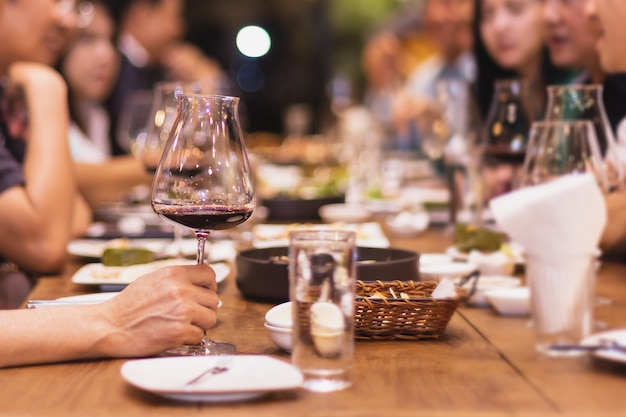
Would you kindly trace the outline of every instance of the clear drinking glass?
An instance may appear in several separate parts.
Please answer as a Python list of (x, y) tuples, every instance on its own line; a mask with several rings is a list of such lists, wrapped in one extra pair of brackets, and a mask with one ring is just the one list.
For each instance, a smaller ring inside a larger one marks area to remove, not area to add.
[[(177, 115), (154, 177), (151, 198), (153, 208), (157, 214), (171, 223), (184, 226), (195, 231), (198, 241), (197, 264), (203, 264), (205, 241), (211, 230), (230, 229), (247, 220), (255, 209), (255, 196), (252, 175), (244, 143), (238, 115), (239, 98), (235, 97), (182, 93), (178, 97), (178, 108)], [(214, 342), (205, 337), (201, 346), (186, 346), (174, 353), (186, 355), (219, 354), (232, 353), (235, 349), (234, 345)]]
[(529, 135), (529, 143), (520, 181), (520, 186), (529, 186), (546, 182), (564, 175), (585, 173), (590, 172), (594, 174), (601, 189), (605, 192), (609, 192), (610, 184), (607, 173), (607, 162), (602, 156), (594, 128), (589, 120), (574, 120), (572, 121), (541, 121), (533, 122)]
[(602, 97), (603, 91), (603, 86), (598, 84), (580, 85), (547, 86), (548, 99), (545, 120), (589, 120), (593, 126), (601, 153), (606, 161), (606, 167), (610, 192), (624, 187), (624, 169), (619, 156), (614, 135), (605, 110)]

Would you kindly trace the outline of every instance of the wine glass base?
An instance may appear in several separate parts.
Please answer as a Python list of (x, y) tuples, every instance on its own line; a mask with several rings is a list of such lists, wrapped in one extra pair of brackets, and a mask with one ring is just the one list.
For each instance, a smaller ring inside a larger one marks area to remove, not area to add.
[(222, 342), (208, 341), (204, 343), (193, 345), (184, 345), (180, 347), (168, 350), (162, 353), (163, 356), (198, 356), (221, 355), (230, 355), (236, 353), (236, 346), (230, 343)]

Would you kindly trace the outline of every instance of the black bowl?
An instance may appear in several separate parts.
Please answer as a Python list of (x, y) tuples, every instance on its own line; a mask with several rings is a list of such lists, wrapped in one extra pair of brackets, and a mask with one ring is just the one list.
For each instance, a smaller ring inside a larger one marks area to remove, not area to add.
[[(272, 247), (268, 248), (246, 250), (239, 253), (236, 258), (236, 280), (238, 288), (244, 297), (262, 301), (283, 302), (289, 300), (288, 255), (288, 247)], [(393, 248), (375, 248), (357, 247), (357, 254), (356, 279), (364, 281), (419, 280), (418, 263), (419, 256), (416, 252)]]
[(300, 221), (321, 220), (318, 212), (320, 207), (324, 205), (338, 203), (343, 203), (345, 199), (344, 195), (312, 199), (293, 199), (285, 197), (278, 197), (270, 199), (264, 199), (262, 203), (269, 211), (268, 220), (291, 221)]

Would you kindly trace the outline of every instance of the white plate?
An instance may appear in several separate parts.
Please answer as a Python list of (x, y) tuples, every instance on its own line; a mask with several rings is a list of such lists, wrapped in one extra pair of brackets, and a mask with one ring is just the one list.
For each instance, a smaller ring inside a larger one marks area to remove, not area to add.
[[(105, 249), (111, 245), (111, 240), (85, 239), (77, 239), (68, 243), (68, 253), (75, 256), (90, 258), (100, 258)], [(177, 249), (172, 239), (128, 239), (128, 244), (133, 247), (141, 247), (163, 255), (173, 257), (177, 255)], [(223, 260), (233, 260), (236, 255), (236, 251), (234, 242), (225, 240), (226, 241), (207, 242), (205, 251), (209, 260), (213, 262)], [(181, 251), (184, 256), (191, 256), (196, 254), (197, 250), (197, 239), (183, 239), (181, 243)]]
[(438, 280), (443, 277), (447, 277), (453, 279), (467, 275), (476, 270), (476, 266), (473, 265), (466, 262), (450, 262), (450, 263), (420, 264), (419, 269), (421, 280), (433, 279)]
[(328, 204), (320, 207), (318, 211), (320, 216), (324, 222), (328, 223), (339, 222), (359, 223), (368, 220), (371, 216), (371, 212), (366, 207), (355, 204)]
[[(523, 250), (519, 244), (512, 242), (508, 243), (511, 250), (514, 262), (519, 265), (523, 265), (525, 262), (523, 255)], [(469, 257), (469, 253), (460, 251), (456, 246), (452, 246), (446, 249), (446, 254), (452, 257), (456, 260), (467, 261)]]
[(199, 375), (202, 371), (218, 364), (222, 356), (178, 357), (154, 358), (128, 361), (121, 368), (122, 377), (133, 386), (170, 399), (185, 401), (226, 402), (249, 400), (270, 392), (297, 389), (302, 383), (303, 379), (299, 370), (289, 363), (269, 356), (253, 355), (234, 355), (228, 371), (210, 377), (190, 386), (185, 386), (186, 382)]
[(483, 292), (484, 297), (494, 308), (500, 315), (521, 316), (526, 316), (530, 315), (530, 291), (528, 287), (523, 287), (498, 288), (492, 288)]
[[(584, 339), (581, 343), (583, 345), (597, 345), (601, 343), (601, 340), (615, 341), (622, 346), (626, 346), (626, 329), (620, 329), (594, 334)], [(626, 352), (622, 352), (617, 350), (610, 350), (598, 350), (593, 353), (596, 357), (616, 362), (626, 363)]]
[[(107, 267), (100, 263), (93, 263), (87, 264), (80, 268), (72, 277), (72, 282), (77, 284), (92, 285), (128, 285), (142, 275), (167, 266), (178, 265), (193, 265), (197, 262), (194, 260), (185, 260), (169, 259), (150, 263), (121, 267)], [(225, 263), (214, 263), (210, 266), (215, 270), (217, 283), (222, 282), (230, 273), (231, 267)]]
[(390, 243), (379, 224), (375, 222), (367, 222), (358, 224), (345, 224), (341, 223), (331, 224), (292, 224), (288, 225), (272, 224), (259, 224), (254, 226), (252, 230), (252, 243), (254, 247), (259, 248), (288, 246), (288, 233), (293, 230), (351, 230), (356, 232), (356, 242), (358, 246), (365, 247), (373, 247), (384, 248), (389, 247)]

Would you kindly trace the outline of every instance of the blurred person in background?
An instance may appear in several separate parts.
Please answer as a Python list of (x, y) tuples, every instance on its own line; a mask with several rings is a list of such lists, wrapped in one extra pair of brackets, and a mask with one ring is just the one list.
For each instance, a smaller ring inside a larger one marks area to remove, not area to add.
[(141, 277), (112, 299), (96, 305), (66, 306), (47, 309), (13, 309), (18, 298), (30, 283), (25, 271), (44, 274), (57, 272), (64, 266), (68, 239), (85, 228), (89, 220), (89, 212), (76, 190), (67, 138), (69, 119), (65, 84), (61, 76), (49, 66), (37, 62), (54, 63), (76, 24), (75, 1), (55, 0), (0, 0), (0, 139), (0, 309), (11, 309), (0, 311), (0, 367), (103, 357), (131, 357), (151, 355), (189, 343), (199, 343), (205, 330), (215, 325), (218, 300), (214, 271), (208, 265), (168, 267)]
[(623, 104), (626, 85), (623, 78), (609, 73), (602, 67), (598, 50), (596, 45), (603, 34), (598, 20), (589, 16), (586, 11), (588, 4), (590, 0), (542, 0), (544, 5), (544, 15), (548, 32), (548, 45), (551, 57), (555, 64), (561, 67), (579, 70), (580, 74), (571, 83), (586, 84), (594, 83), (603, 85), (603, 100), (608, 119), (615, 134), (619, 148), (626, 146), (626, 123), (620, 129), (619, 125), (626, 116), (626, 108)]
[(474, 51), (476, 59), (477, 71), (475, 90), (482, 117), (486, 118), (494, 93), (494, 82), (499, 79), (521, 79), (531, 89), (532, 95), (536, 99), (533, 104), (533, 115), (537, 118), (543, 117), (546, 96), (545, 87), (550, 84), (566, 83), (571, 75), (569, 71), (557, 68), (551, 60), (545, 45), (543, 18), (540, 0), (476, 0), (474, 23), (474, 32), (475, 38)]
[(438, 132), (433, 131), (442, 115), (442, 110), (437, 102), (437, 81), (456, 79), (470, 82), (474, 79), (475, 71), (474, 59), (471, 53), (472, 39), (471, 26), (473, 6), (472, 0), (427, 0), (415, 11), (419, 16), (420, 31), (432, 42), (434, 51), (414, 67), (393, 98), (391, 106), (391, 123), (396, 133), (394, 146), (399, 149), (415, 151), (419, 154), (425, 154), (435, 162), (435, 167), (441, 170), (440, 163), (442, 155), (441, 141), (433, 137), (440, 137)]
[(119, 30), (118, 48), (122, 54), (120, 73), (108, 104), (111, 122), (112, 153), (116, 155), (128, 153), (131, 144), (119, 142), (118, 127), (121, 112), (125, 110), (125, 105), (134, 91), (143, 90), (151, 90), (156, 82), (166, 80), (189, 82), (202, 81), (203, 92), (212, 93), (211, 88), (218, 92), (223, 82), (221, 69), (217, 63), (203, 54), (200, 49), (182, 40), (186, 24), (183, 16), (185, 0), (110, 0), (109, 3)]
[[(497, 138), (496, 126), (501, 126), (501, 121), (490, 120), (495, 114), (489, 114), (494, 98), (496, 81), (509, 79), (520, 80), (522, 89), (518, 108), (513, 113), (507, 112), (507, 122), (511, 124), (511, 130), (518, 123), (517, 133), (527, 136), (531, 121), (543, 118), (547, 98), (546, 85), (561, 83), (569, 77), (569, 72), (556, 68), (551, 61), (545, 45), (543, 11), (539, 0), (476, 0), (474, 19), (474, 50), (477, 68), (477, 74), (474, 93), (484, 125), (482, 131), (482, 143), (486, 145), (483, 160), (482, 175), (484, 182), (484, 198), (488, 200), (498, 195), (511, 191), (515, 186), (524, 157), (524, 148), (519, 149), (513, 154), (515, 136)], [(503, 141), (492, 148), (489, 139)]]
[[(626, 101), (626, 55), (623, 51), (623, 46), (626, 39), (626, 3), (622, 0), (586, 0), (585, 9), (587, 16), (593, 23), (598, 25), (598, 36), (595, 44), (599, 55), (601, 67), (614, 81), (615, 95), (621, 98), (621, 108), (626, 107), (622, 104)], [(600, 247), (604, 253), (610, 256), (616, 256), (623, 260), (626, 253), (626, 192), (618, 191), (607, 195), (608, 220), (600, 243)], [(617, 123), (618, 136), (626, 130), (626, 119), (623, 115)]]
[(150, 179), (140, 162), (131, 155), (111, 156), (109, 136), (109, 119), (103, 103), (112, 90), (119, 72), (119, 56), (115, 46), (115, 26), (105, 0), (81, 1), (78, 6), (78, 33), (57, 65), (68, 85), (71, 123), (69, 132), (70, 150), (74, 161), (79, 190), (92, 207), (101, 202), (119, 201), (125, 193), (129, 193), (134, 186), (149, 183)]
[(66, 86), (59, 74), (46, 65), (26, 63), (31, 62), (53, 63), (74, 32), (76, 18), (71, 2), (46, 0), (17, 0), (6, 2), (0, 20), (0, 75), (2, 82), (0, 93), (0, 228), (0, 308), (16, 307), (30, 290), (36, 276), (60, 271), (66, 259), (66, 246), (71, 236), (82, 233), (90, 222), (90, 212), (86, 203), (76, 192), (76, 184), (71, 160), (67, 145), (68, 118), (66, 100)]

